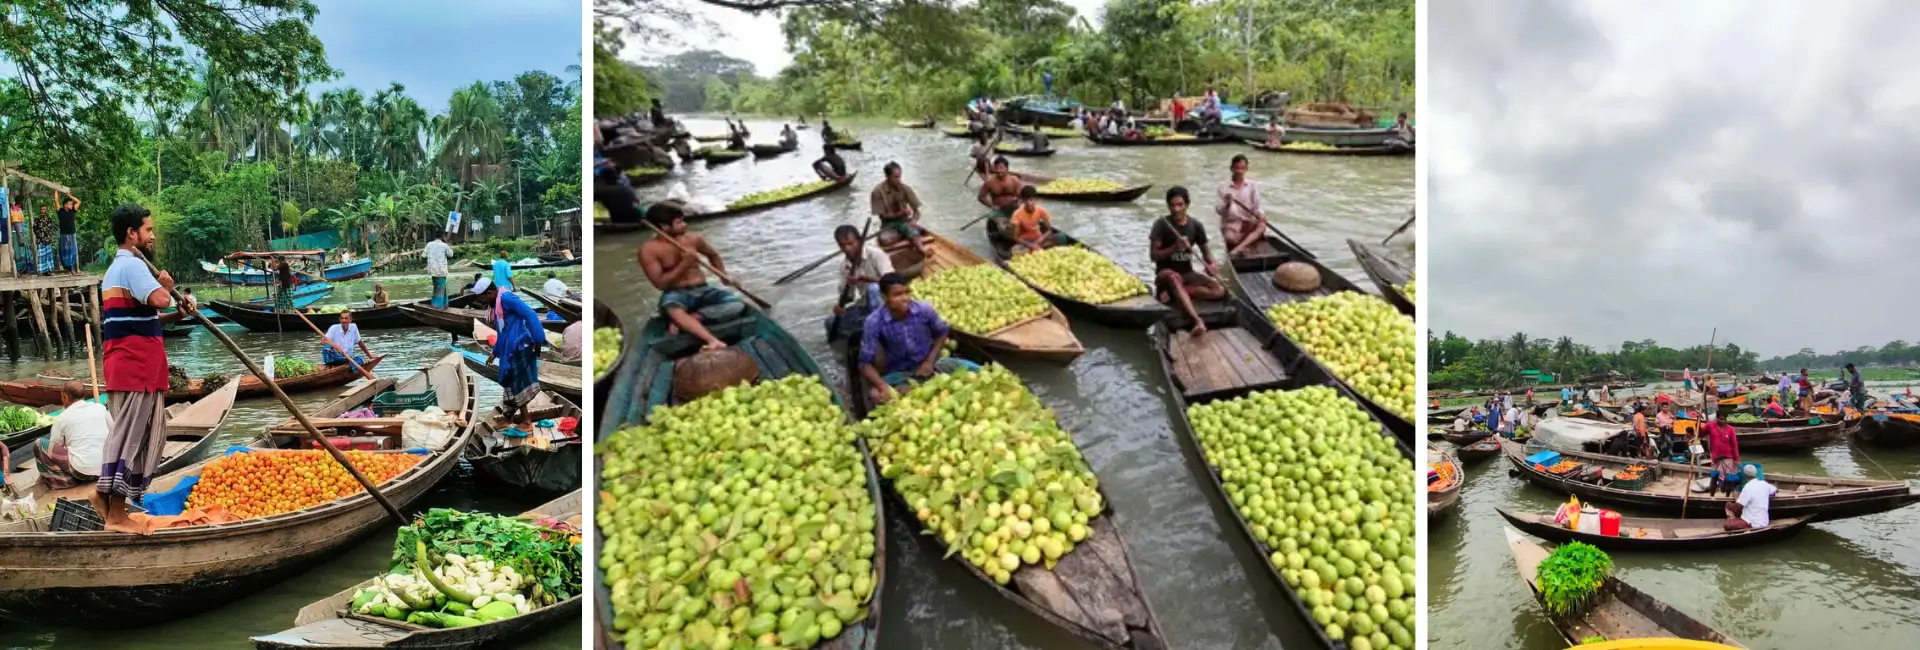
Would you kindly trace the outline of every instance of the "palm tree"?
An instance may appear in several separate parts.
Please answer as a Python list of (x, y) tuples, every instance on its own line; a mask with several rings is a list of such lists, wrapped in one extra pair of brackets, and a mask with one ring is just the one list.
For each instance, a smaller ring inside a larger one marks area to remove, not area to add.
[(231, 157), (235, 152), (233, 132), (235, 128), (234, 104), (236, 100), (225, 76), (215, 63), (208, 61), (202, 65), (188, 116), (190, 132), (200, 145), (199, 149), (203, 151), (222, 151)]
[(1531, 357), (1529, 345), (1529, 340), (1524, 333), (1517, 332), (1507, 339), (1504, 348), (1505, 355), (1510, 363), (1517, 367), (1523, 367), (1528, 364)]
[(323, 101), (327, 108), (328, 117), (343, 145), (338, 156), (350, 162), (359, 162), (360, 140), (365, 132), (363, 127), (366, 111), (364, 95), (356, 88), (350, 87), (323, 93)]
[(1554, 346), (1554, 359), (1556, 370), (1562, 374), (1561, 380), (1564, 381), (1570, 376), (1577, 372), (1575, 367), (1576, 355), (1575, 344), (1569, 336), (1561, 336)]
[(470, 86), (456, 90), (451, 99), (441, 132), (444, 138), (445, 148), (441, 153), (442, 163), (453, 163), (457, 181), (463, 188), (469, 179), (469, 164), (482, 164), (497, 157), (502, 147), (504, 131), (500, 107), (482, 84), (476, 82)]

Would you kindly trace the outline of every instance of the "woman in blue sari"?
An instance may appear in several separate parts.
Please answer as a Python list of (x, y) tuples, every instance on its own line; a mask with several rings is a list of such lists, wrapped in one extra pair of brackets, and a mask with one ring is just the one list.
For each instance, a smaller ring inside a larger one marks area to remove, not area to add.
[(490, 349), (489, 363), (498, 361), (499, 374), (498, 383), (502, 386), (504, 411), (515, 425), (529, 426), (531, 422), (524, 408), (539, 394), (538, 371), (539, 357), (546, 338), (538, 313), (512, 292), (493, 287), (483, 299), (493, 299), (495, 306), (491, 313), (491, 319), (497, 335)]

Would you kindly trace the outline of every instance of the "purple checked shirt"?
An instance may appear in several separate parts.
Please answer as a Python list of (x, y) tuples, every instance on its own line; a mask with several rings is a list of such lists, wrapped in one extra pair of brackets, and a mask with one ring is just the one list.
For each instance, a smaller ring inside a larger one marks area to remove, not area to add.
[(931, 352), (934, 339), (949, 333), (949, 326), (929, 304), (913, 300), (904, 318), (895, 318), (892, 312), (884, 307), (876, 310), (867, 317), (864, 326), (859, 361), (862, 366), (874, 363), (876, 351), (885, 351), (885, 365), (879, 369), (883, 374), (913, 370)]

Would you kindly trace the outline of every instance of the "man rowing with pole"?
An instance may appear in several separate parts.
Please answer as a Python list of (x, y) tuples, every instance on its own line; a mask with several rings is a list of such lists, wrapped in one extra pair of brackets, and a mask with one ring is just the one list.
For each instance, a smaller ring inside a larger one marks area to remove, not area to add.
[[(833, 308), (834, 317), (828, 321), (837, 329), (829, 334), (834, 337), (851, 335), (870, 313), (882, 305), (883, 297), (878, 287), (879, 278), (895, 272), (890, 256), (877, 243), (876, 238), (862, 242), (860, 230), (850, 225), (840, 225), (833, 232), (837, 246), (844, 256), (839, 265), (841, 280), (837, 301)], [(841, 304), (850, 300), (852, 304)]]
[(335, 366), (348, 363), (349, 359), (341, 351), (352, 354), (357, 347), (364, 356), (355, 355), (352, 360), (353, 365), (364, 368), (367, 359), (374, 355), (362, 339), (359, 328), (353, 322), (352, 311), (343, 309), (338, 316), (338, 322), (325, 332), (324, 337), (331, 345), (323, 345), (321, 352), (321, 363), (326, 366)]
[(1216, 213), (1220, 216), (1222, 235), (1230, 259), (1241, 255), (1244, 251), (1263, 240), (1267, 227), (1267, 221), (1261, 208), (1260, 196), (1257, 187), (1245, 178), (1249, 162), (1245, 155), (1236, 154), (1230, 161), (1231, 179), (1220, 187)]
[(163, 325), (178, 321), (197, 308), (190, 302), (167, 314), (158, 311), (175, 306), (169, 293), (174, 285), (172, 276), (163, 269), (156, 278), (141, 256), (152, 260), (155, 237), (150, 211), (137, 205), (122, 205), (110, 217), (111, 231), (120, 247), (101, 282), (103, 365), (109, 409), (112, 417), (110, 433), (101, 455), (102, 463), (92, 504), (103, 520), (106, 530), (145, 535), (148, 531), (128, 518), (127, 503), (142, 499), (159, 462), (166, 441), (164, 399), (169, 384), (167, 356), (162, 340)]
[(1020, 205), (1020, 192), (1022, 185), (1020, 178), (1009, 171), (1009, 163), (1006, 157), (1000, 156), (993, 160), (991, 172), (977, 194), (978, 201), (998, 213), (999, 217), (1009, 217)]
[[(1169, 214), (1155, 222), (1150, 233), (1150, 256), (1156, 267), (1156, 295), (1161, 302), (1175, 304), (1193, 320), (1192, 333), (1196, 335), (1204, 334), (1207, 328), (1194, 305), (1195, 300), (1215, 301), (1226, 297), (1226, 288), (1215, 277), (1217, 267), (1207, 246), (1207, 237), (1203, 227), (1188, 215), (1189, 194), (1185, 187), (1174, 186), (1165, 193)], [(1196, 247), (1204, 263), (1205, 274), (1195, 272), (1192, 262)]]
[(701, 319), (711, 317), (722, 321), (726, 314), (737, 315), (742, 304), (737, 296), (723, 288), (709, 284), (696, 256), (683, 251), (675, 242), (700, 255), (719, 273), (724, 274), (726, 267), (719, 253), (700, 234), (688, 232), (682, 211), (672, 205), (656, 204), (648, 209), (645, 218), (663, 233), (643, 243), (637, 253), (638, 260), (650, 283), (662, 292), (657, 305), (673, 326), (672, 330), (683, 331), (705, 342), (704, 349), (720, 349), (727, 346), (704, 327)]

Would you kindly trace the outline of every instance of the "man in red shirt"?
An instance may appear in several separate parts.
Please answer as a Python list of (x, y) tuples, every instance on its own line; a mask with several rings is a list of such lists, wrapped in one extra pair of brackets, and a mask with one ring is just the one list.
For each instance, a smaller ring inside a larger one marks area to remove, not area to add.
[(1185, 118), (1186, 111), (1181, 94), (1176, 91), (1173, 95), (1171, 103), (1172, 123), (1172, 127), (1176, 132)]
[(158, 311), (172, 307), (173, 280), (165, 270), (155, 276), (140, 255), (152, 260), (155, 233), (149, 210), (136, 205), (123, 205), (110, 216), (111, 231), (120, 247), (101, 284), (103, 365), (111, 423), (92, 504), (109, 531), (142, 534), (149, 532), (129, 518), (125, 504), (142, 499), (166, 443), (164, 394), (169, 384), (167, 357), (162, 341), (163, 325), (177, 321), (196, 308), (190, 302), (165, 315)]
[(1709, 475), (1711, 479), (1708, 494), (1713, 494), (1724, 488), (1728, 495), (1732, 495), (1739, 482), (1740, 466), (1737, 433), (1733, 427), (1726, 422), (1726, 411), (1718, 411), (1715, 415), (1715, 419), (1703, 426), (1707, 435), (1713, 470)]

